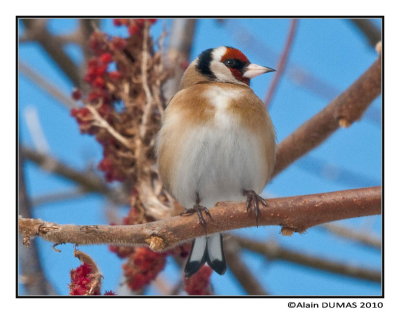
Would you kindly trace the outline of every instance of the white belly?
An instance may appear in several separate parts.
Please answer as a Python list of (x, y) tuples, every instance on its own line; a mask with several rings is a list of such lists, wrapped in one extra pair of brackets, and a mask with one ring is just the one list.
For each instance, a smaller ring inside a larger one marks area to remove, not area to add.
[(264, 151), (260, 142), (246, 130), (240, 129), (236, 121), (225, 117), (224, 122), (214, 127), (207, 125), (192, 129), (186, 134), (181, 154), (174, 167), (174, 179), (171, 188), (174, 195), (181, 204), (187, 208), (192, 207), (196, 200), (196, 194), (199, 194), (201, 206), (211, 207), (220, 201), (239, 201), (244, 200), (243, 189), (251, 190), (260, 193), (266, 181), (265, 172), (265, 157), (260, 153)]

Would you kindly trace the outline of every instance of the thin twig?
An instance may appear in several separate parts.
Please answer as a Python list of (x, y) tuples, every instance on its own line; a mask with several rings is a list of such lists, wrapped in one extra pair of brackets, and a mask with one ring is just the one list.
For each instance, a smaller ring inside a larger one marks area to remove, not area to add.
[(236, 236), (234, 238), (242, 248), (264, 255), (267, 259), (286, 261), (309, 267), (321, 270), (365, 280), (381, 283), (381, 271), (363, 267), (351, 265), (347, 263), (339, 262), (304, 253), (304, 252), (301, 253), (290, 249), (281, 247), (275, 243), (267, 243), (248, 239)]
[(310, 154), (306, 154), (308, 155), (304, 156), (296, 162), (296, 166), (320, 178), (340, 184), (346, 185), (351, 188), (362, 186), (375, 186), (380, 184), (382, 180), (377, 179), (367, 176), (355, 171), (339, 166), (338, 165), (316, 157)]
[(69, 109), (77, 108), (78, 106), (76, 102), (72, 100), (71, 96), (66, 95), (56, 86), (52, 84), (49, 80), (45, 78), (34, 70), (28, 65), (20, 61), (18, 65), (18, 70), (43, 90), (53, 97), (56, 100), (60, 103), (64, 105)]
[(26, 124), (29, 131), (29, 134), (36, 149), (37, 150), (44, 153), (50, 153), (50, 147), (47, 140), (41, 124), (37, 109), (35, 106), (30, 105), (25, 108), (23, 112), (24, 114)]
[(86, 190), (80, 187), (76, 188), (70, 189), (64, 191), (53, 193), (41, 195), (36, 197), (32, 199), (32, 206), (35, 207), (42, 206), (42, 205), (54, 202), (66, 201), (84, 196), (87, 192)]
[[(255, 217), (247, 212), (245, 203), (223, 202), (210, 210), (212, 218), (208, 218), (206, 228), (199, 223), (196, 215), (186, 216), (177, 216), (149, 223), (137, 225), (95, 225), (91, 226), (63, 225), (43, 221), (39, 219), (19, 218), (20, 231), (24, 236), (24, 243), (29, 244), (30, 237), (38, 236), (55, 243), (96, 244), (117, 244), (149, 246), (152, 250), (161, 251), (193, 238), (209, 234), (253, 226), (257, 224)], [(261, 209), (261, 215), (257, 225), (277, 225), (282, 226), (282, 233), (288, 235), (294, 232), (303, 232), (308, 228), (320, 224), (336, 220), (380, 214), (381, 210), (381, 187), (373, 187), (327, 193), (268, 199), (268, 206)]]
[[(236, 19), (234, 20), (226, 20), (226, 22), (222, 24), (228, 31), (231, 36), (243, 46), (246, 47), (261, 58), (270, 64), (275, 64), (278, 62), (279, 56), (276, 52), (262, 41), (257, 38)], [(339, 93), (338, 89), (322, 79), (317, 77), (312, 73), (299, 64), (289, 61), (287, 69), (287, 75), (289, 79), (316, 95), (325, 99), (330, 99)]]
[(273, 97), (277, 89), (278, 85), (285, 70), (291, 50), (293, 43), (297, 27), (298, 21), (297, 19), (292, 19), (290, 25), (288, 34), (286, 42), (278, 63), (277, 70), (272, 81), (264, 102), (266, 107), (270, 109)]
[(94, 120), (93, 125), (103, 128), (108, 131), (109, 134), (111, 135), (122, 144), (127, 148), (132, 151), (132, 145), (130, 141), (119, 133), (97, 112), (96, 108), (91, 105), (87, 105), (86, 108), (92, 113)]
[(364, 245), (368, 247), (376, 249), (380, 251), (382, 247), (382, 240), (368, 233), (364, 232), (357, 231), (341, 225), (335, 223), (325, 224), (320, 226), (321, 229), (334, 233), (334, 234), (357, 243)]
[(381, 92), (381, 58), (379, 57), (362, 76), (321, 111), (306, 122), (280, 143), (278, 147), (275, 168), (273, 176), (275, 176), (299, 158), (311, 150), (319, 145), (340, 127), (347, 127), (359, 119), (370, 104)]

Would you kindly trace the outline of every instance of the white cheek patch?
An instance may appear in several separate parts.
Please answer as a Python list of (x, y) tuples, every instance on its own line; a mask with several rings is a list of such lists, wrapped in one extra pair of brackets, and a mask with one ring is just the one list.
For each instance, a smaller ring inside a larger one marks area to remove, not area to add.
[(210, 69), (215, 76), (217, 80), (217, 81), (224, 82), (236, 83), (237, 84), (246, 85), (246, 84), (235, 78), (235, 77), (227, 66), (221, 62), (222, 57), (224, 56), (227, 51), (226, 47), (222, 46), (213, 50), (212, 57), (213, 57), (211, 62), (209, 66)]
[(210, 64), (210, 69), (213, 73), (217, 79), (218, 81), (225, 82), (238, 82), (238, 80), (233, 76), (231, 72), (222, 62), (218, 61), (212, 61)]

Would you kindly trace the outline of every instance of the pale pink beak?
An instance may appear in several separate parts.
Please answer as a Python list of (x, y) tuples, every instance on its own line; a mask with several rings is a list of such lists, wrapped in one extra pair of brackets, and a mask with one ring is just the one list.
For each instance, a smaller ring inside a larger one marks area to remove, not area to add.
[(265, 73), (272, 72), (276, 71), (275, 70), (271, 68), (266, 67), (255, 64), (249, 64), (245, 69), (243, 76), (250, 79)]

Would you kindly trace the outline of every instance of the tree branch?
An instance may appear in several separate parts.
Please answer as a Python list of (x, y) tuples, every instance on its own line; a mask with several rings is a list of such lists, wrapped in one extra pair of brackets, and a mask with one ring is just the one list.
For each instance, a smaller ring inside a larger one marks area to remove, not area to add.
[(364, 18), (360, 18), (356, 19), (350, 19), (349, 21), (353, 23), (364, 36), (368, 42), (370, 46), (374, 49), (376, 44), (381, 40), (381, 33), (379, 29), (369, 20)]
[(79, 171), (72, 168), (59, 161), (54, 158), (42, 153), (33, 150), (26, 147), (21, 147), (20, 152), (26, 159), (31, 161), (35, 163), (45, 170), (54, 173), (63, 177), (80, 185), (85, 191), (98, 193), (103, 194), (109, 197), (113, 201), (117, 203), (125, 203), (122, 196), (118, 195), (118, 193), (110, 188), (109, 186), (98, 177), (91, 173)]
[[(56, 243), (74, 243), (79, 245), (92, 244), (145, 245), (156, 251), (161, 251), (193, 238), (213, 233), (253, 226), (257, 225), (255, 217), (247, 212), (245, 203), (223, 202), (211, 209), (212, 218), (208, 219), (206, 227), (199, 224), (197, 215), (185, 216), (178, 216), (145, 224), (131, 225), (91, 225), (87, 226), (77, 225), (62, 225), (43, 221), (39, 219), (19, 218), (19, 225), (20, 231), (24, 236), (24, 243), (29, 245), (31, 237), (39, 236), (46, 240)], [(282, 225), (282, 233), (287, 235), (296, 232), (302, 232), (312, 226), (335, 220), (381, 214), (381, 187), (368, 188), (340, 191), (328, 193), (269, 199), (267, 207), (262, 209), (258, 225)]]
[(165, 99), (169, 100), (177, 91), (180, 84), (181, 78), (185, 69), (184, 64), (189, 59), (192, 47), (192, 43), (195, 31), (196, 25), (196, 19), (174, 19), (172, 26), (168, 52), (168, 59), (174, 72), (173, 76), (165, 83), (164, 88)]
[(266, 107), (267, 108), (271, 108), (271, 103), (275, 92), (283, 74), (285, 70), (289, 56), (293, 43), (296, 32), (298, 21), (297, 19), (291, 19), (290, 26), (286, 42), (282, 53), (279, 59), (277, 70), (269, 89), (264, 102)]
[(379, 57), (362, 76), (349, 87), (349, 88), (336, 98), (320, 112), (307, 121), (294, 132), (281, 142), (278, 147), (275, 168), (273, 176), (278, 174), (292, 163), (312, 149), (318, 146), (340, 127), (347, 127), (360, 118), (369, 105), (381, 92), (381, 58)]
[(341, 237), (345, 238), (349, 240), (380, 251), (382, 247), (382, 240), (366, 232), (360, 232), (338, 224), (329, 223), (321, 226), (321, 229), (331, 232)]
[(226, 241), (225, 252), (230, 269), (237, 280), (243, 288), (247, 293), (249, 295), (268, 295), (268, 294), (258, 281), (256, 277), (252, 274), (250, 270), (247, 266), (243, 261), (241, 254), (240, 246), (234, 241)]
[[(19, 263), (21, 270), (21, 276), (27, 295), (52, 295), (56, 294), (53, 287), (44, 274), (42, 264), (39, 255), (38, 248), (35, 242), (34, 242), (30, 250), (20, 245), (18, 250), (19, 256)], [(18, 211), (20, 215), (31, 216), (32, 214), (32, 206), (28, 193), (26, 189), (24, 168), (23, 166), (24, 160), (20, 157), (18, 161), (19, 162), (18, 169), (18, 187), (19, 191), (18, 196)]]
[(23, 19), (21, 20), (26, 28), (27, 36), (30, 40), (34, 40), (38, 42), (44, 49), (48, 54), (57, 64), (75, 86), (80, 86), (80, 76), (78, 67), (67, 54), (63, 49), (64, 42), (60, 38), (49, 33), (46, 27), (46, 23), (42, 22), (45, 20), (31, 19)]
[(261, 254), (269, 259), (273, 259), (282, 260), (325, 271), (352, 277), (354, 278), (367, 280), (375, 282), (381, 282), (381, 271), (370, 269), (330, 260), (308, 254), (302, 253), (296, 251), (281, 247), (273, 243), (267, 243), (248, 239), (236, 236), (234, 238), (242, 248)]
[(28, 65), (23, 62), (18, 62), (18, 70), (33, 82), (39, 87), (50, 95), (56, 100), (67, 107), (68, 109), (77, 108), (78, 104), (69, 96), (64, 94), (60, 89), (34, 70)]

